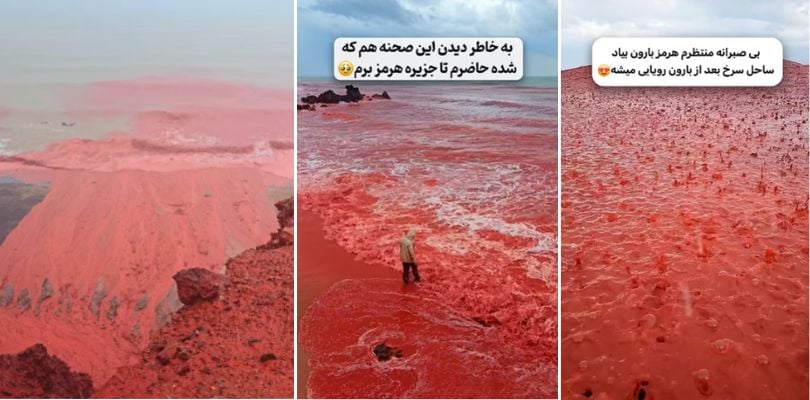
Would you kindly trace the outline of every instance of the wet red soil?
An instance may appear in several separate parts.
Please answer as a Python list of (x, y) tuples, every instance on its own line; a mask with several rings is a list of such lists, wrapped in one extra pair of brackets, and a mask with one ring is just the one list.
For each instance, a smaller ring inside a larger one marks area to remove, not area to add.
[(808, 395), (808, 66), (785, 62), (785, 78), (777, 88), (599, 88), (592, 82), (589, 66), (562, 72), (563, 163), (562, 202), (563, 259), (562, 278), (562, 398), (631, 399), (807, 399)]

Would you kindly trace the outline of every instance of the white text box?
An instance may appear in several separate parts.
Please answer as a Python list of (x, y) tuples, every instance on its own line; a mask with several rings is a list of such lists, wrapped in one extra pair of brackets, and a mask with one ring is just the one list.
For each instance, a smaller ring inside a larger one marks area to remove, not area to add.
[(604, 37), (596, 40), (592, 48), (592, 74), (594, 82), (601, 86), (709, 86), (713, 87), (776, 86), (781, 82), (783, 70), (783, 46), (776, 38), (731, 38), (727, 37), (673, 38), (626, 38)]
[(333, 69), (334, 77), (339, 80), (405, 80), (504, 81), (520, 80), (523, 76), (523, 41), (519, 38), (339, 38), (334, 41), (334, 60)]

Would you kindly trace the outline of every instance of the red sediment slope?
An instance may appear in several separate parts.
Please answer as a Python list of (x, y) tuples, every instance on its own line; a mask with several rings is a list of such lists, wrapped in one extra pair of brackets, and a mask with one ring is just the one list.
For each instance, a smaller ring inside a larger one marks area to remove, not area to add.
[(562, 318), (562, 398), (678, 399), (687, 398), (777, 399), (808, 398), (808, 66), (785, 61), (784, 81), (775, 88), (599, 88), (591, 80), (589, 66), (562, 72), (563, 217)]
[(286, 203), (279, 203), (286, 232), (275, 236), (269, 243), (244, 252), (227, 262), (226, 286), (217, 299), (184, 306), (153, 338), (148, 349), (142, 352), (137, 363), (120, 369), (94, 396), (104, 398), (131, 397), (147, 397), (152, 398), (173, 397), (209, 398), (216, 397), (291, 398), (293, 394), (293, 281), (292, 202), (290, 198)]
[[(276, 92), (242, 86), (230, 92), (227, 84), (213, 83), (203, 90), (190, 85), (109, 84), (114, 87), (148, 86), (148, 96), (135, 89), (130, 93), (104, 89), (99, 101), (109, 101), (111, 114), (123, 113), (132, 105), (133, 132), (112, 134), (99, 140), (68, 140), (50, 145), (47, 149), (0, 159), (0, 175), (10, 175), (24, 181), (49, 181), (50, 189), (44, 199), (22, 218), (0, 248), (0, 326), (0, 353), (15, 353), (35, 343), (41, 343), (75, 370), (90, 373), (95, 384), (101, 387), (118, 367), (138, 362), (140, 351), (148, 344), (150, 335), (171, 319), (171, 313), (180, 307), (171, 276), (183, 268), (196, 267), (222, 272), (226, 260), (267, 241), (278, 226), (273, 202), (291, 193), (293, 151), (291, 130), (276, 130), (273, 120), (283, 129), (287, 123), (280, 115), (292, 117), (289, 103), (283, 105), (287, 112), (257, 103), (264, 99), (269, 104), (277, 104)], [(208, 120), (217, 120), (217, 129), (202, 134), (196, 128)], [(238, 96), (219, 109), (215, 94)], [(127, 102), (118, 109), (114, 94), (127, 97)], [(177, 104), (160, 103), (160, 91)], [(257, 115), (255, 119), (241, 125), (243, 114)], [(168, 121), (164, 115), (183, 115), (181, 119)], [(254, 129), (263, 120), (265, 135)], [(156, 113), (145, 108), (168, 111)]]

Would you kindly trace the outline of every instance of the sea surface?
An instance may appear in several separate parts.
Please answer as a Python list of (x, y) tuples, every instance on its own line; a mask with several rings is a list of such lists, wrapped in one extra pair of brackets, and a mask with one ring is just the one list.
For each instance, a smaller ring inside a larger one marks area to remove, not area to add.
[[(298, 149), (299, 206), (320, 216), (328, 236), (372, 268), (389, 268), (391, 278), (346, 279), (332, 286), (304, 313), (299, 337), (310, 356), (309, 396), (501, 397), (552, 397), (556, 395), (557, 182), (556, 89), (550, 80), (541, 85), (507, 84), (358, 85), (365, 94), (388, 92), (392, 99), (333, 105), (298, 113)], [(423, 281), (417, 286), (402, 286), (397, 242), (410, 228), (416, 229), (416, 253)], [(371, 355), (370, 348), (382, 341), (404, 348), (404, 357), (382, 364)], [(344, 91), (337, 81), (300, 81), (299, 97), (328, 90)]]

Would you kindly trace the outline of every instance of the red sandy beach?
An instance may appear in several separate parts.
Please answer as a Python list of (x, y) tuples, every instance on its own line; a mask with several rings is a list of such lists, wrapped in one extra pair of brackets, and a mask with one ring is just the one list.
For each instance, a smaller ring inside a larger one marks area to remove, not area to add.
[(808, 390), (808, 66), (786, 61), (782, 83), (775, 88), (599, 88), (593, 83), (588, 66), (562, 72), (562, 219), (562, 396), (566, 399), (807, 399)]
[[(387, 90), (392, 100), (376, 99), (299, 111), (299, 205), (313, 216), (312, 231), (302, 225), (299, 245), (302, 298), (299, 304), (299, 347), (307, 355), (299, 380), (306, 375), (306, 396), (317, 398), (443, 398), (448, 397), (543, 398), (556, 396), (556, 183), (555, 88), (546, 86), (484, 85), (460, 85), (450, 88), (439, 85), (365, 87), (369, 94)], [(417, 230), (416, 251), (423, 282), (403, 286), (397, 249), (399, 239), (411, 226)], [(323, 82), (302, 84), (301, 95), (317, 94), (326, 89)], [(395, 355), (390, 360), (375, 354), (374, 349), (388, 346)], [(306, 248), (321, 254), (307, 259)]]
[[(311, 306), (315, 299), (321, 296), (335, 283), (348, 279), (379, 278), (398, 279), (396, 272), (378, 265), (371, 265), (357, 261), (355, 257), (335, 242), (326, 238), (322, 223), (316, 215), (311, 212), (303, 211), (298, 214), (298, 301), (299, 309), (306, 310)], [(307, 392), (307, 383), (309, 375), (309, 356), (299, 340), (298, 347), (298, 381), (297, 385), (299, 396), (304, 397)], [(304, 313), (298, 312), (299, 325)]]
[(171, 277), (181, 269), (197, 266), (222, 273), (227, 259), (268, 241), (278, 226), (273, 203), (291, 194), (293, 149), (291, 124), (290, 93), (235, 83), (184, 79), (150, 78), (140, 80), (98, 83), (85, 89), (69, 107), (90, 104), (103, 115), (130, 117), (130, 131), (113, 132), (98, 140), (72, 139), (50, 144), (44, 150), (18, 154), (0, 159), (0, 174), (26, 182), (49, 182), (48, 194), (22, 218), (0, 246), (0, 264), (7, 266), (0, 273), (0, 294), (9, 300), (0, 310), (0, 353), (16, 353), (38, 342), (45, 345), (49, 353), (65, 361), (73, 370), (91, 374), (95, 388), (101, 387), (119, 367), (139, 362), (139, 355), (158, 328), (172, 319), (172, 313), (180, 307)]

